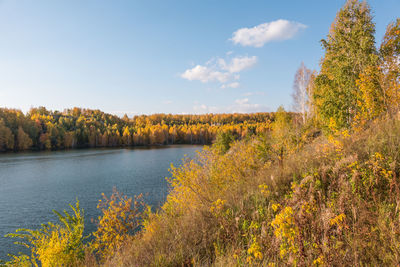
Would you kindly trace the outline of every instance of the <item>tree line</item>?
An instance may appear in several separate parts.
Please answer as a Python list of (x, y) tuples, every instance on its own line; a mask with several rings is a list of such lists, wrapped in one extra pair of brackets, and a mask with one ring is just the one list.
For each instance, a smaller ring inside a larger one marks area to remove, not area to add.
[(25, 115), (22, 111), (14, 109), (0, 108), (0, 151), (47, 150), (93, 147), (112, 147), (152, 145), (189, 144), (211, 144), (219, 132), (230, 132), (237, 140), (246, 136), (266, 131), (274, 117), (272, 113), (234, 114), (175, 115), (167, 114), (142, 115), (129, 118), (126, 114), (123, 118), (96, 110), (77, 108), (67, 109), (62, 112), (48, 110), (44, 107), (32, 108)]

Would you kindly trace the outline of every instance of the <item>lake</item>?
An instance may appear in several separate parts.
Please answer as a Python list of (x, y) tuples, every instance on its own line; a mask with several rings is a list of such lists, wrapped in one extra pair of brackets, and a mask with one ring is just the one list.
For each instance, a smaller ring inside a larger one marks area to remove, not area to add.
[(0, 259), (6, 259), (7, 253), (17, 253), (21, 248), (13, 244), (14, 240), (3, 236), (8, 233), (13, 232), (18, 228), (39, 228), (41, 223), (45, 223), (49, 221), (57, 222), (56, 216), (51, 210), (61, 211), (66, 208), (70, 212), (68, 204), (75, 204), (77, 197), (85, 213), (85, 231), (89, 233), (95, 229), (95, 225), (91, 222), (91, 218), (96, 218), (101, 214), (96, 207), (102, 193), (110, 195), (114, 186), (121, 192), (131, 197), (143, 193), (148, 195), (145, 197), (146, 203), (158, 208), (165, 200), (168, 190), (168, 186), (165, 178), (170, 176), (169, 172), (170, 164), (179, 165), (185, 155), (194, 158), (196, 150), (201, 150), (202, 146), (193, 146), (183, 145), (176, 146), (124, 149), (94, 149), (48, 152), (5, 154), (0, 154)]

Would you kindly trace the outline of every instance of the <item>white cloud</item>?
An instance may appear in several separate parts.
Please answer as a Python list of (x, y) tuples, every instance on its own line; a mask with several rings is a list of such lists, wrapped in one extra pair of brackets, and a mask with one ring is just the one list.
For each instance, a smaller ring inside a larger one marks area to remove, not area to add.
[(257, 61), (257, 57), (255, 56), (250, 57), (244, 56), (242, 57), (236, 57), (232, 59), (230, 63), (226, 63), (224, 59), (219, 59), (218, 62), (220, 66), (223, 70), (229, 71), (231, 73), (236, 73), (242, 71), (251, 67), (255, 65)]
[(231, 40), (236, 44), (241, 44), (239, 45), (246, 46), (261, 47), (265, 44), (272, 41), (280, 41), (290, 39), (294, 37), (298, 32), (307, 27), (306, 25), (297, 22), (280, 19), (275, 21), (264, 23), (256, 26), (252, 28), (242, 28), (234, 32)]
[(218, 71), (206, 66), (197, 65), (191, 69), (186, 70), (182, 75), (181, 73), (181, 77), (190, 81), (196, 80), (200, 81), (204, 83), (217, 81), (221, 83), (224, 83), (228, 81), (230, 75), (231, 74)]
[(208, 106), (204, 104), (195, 104), (193, 107), (193, 113), (196, 114), (214, 113), (222, 113), (222, 108), (220, 107)]
[(169, 100), (165, 100), (164, 99), (163, 104), (168, 105), (173, 103), (173, 101)]
[(261, 104), (252, 104), (247, 97), (242, 99), (239, 99), (235, 100), (235, 104), (231, 107), (232, 112), (239, 113), (244, 113), (261, 112), (265, 112), (269, 110), (270, 109), (266, 106)]
[(228, 84), (224, 84), (220, 87), (223, 89), (228, 88), (238, 88), (240, 85), (241, 84), (237, 82), (233, 82)]
[(235, 103), (238, 105), (245, 105), (249, 103), (249, 99), (247, 98), (242, 98), (244, 99), (239, 99), (235, 100)]
[(239, 80), (241, 76), (237, 73), (250, 68), (257, 63), (257, 57), (255, 56), (250, 57), (246, 56), (238, 56), (240, 57), (235, 57), (228, 61), (224, 59), (220, 58), (213, 58), (207, 61), (205, 65), (197, 65), (192, 68), (188, 69), (179, 76), (190, 81), (200, 81), (203, 83), (214, 82), (218, 82), (221, 84), (221, 88), (239, 88), (239, 82), (233, 82)]
[(265, 95), (265, 93), (263, 92), (257, 91), (259, 92), (247, 92), (243, 94), (243, 96), (247, 96), (260, 95)]
[(216, 113), (220, 112), (220, 108), (213, 106), (208, 106), (204, 104), (198, 105), (199, 104), (195, 105), (194, 104), (193, 109), (194, 113), (198, 114), (211, 113)]
[(202, 104), (200, 105), (195, 105), (193, 106), (193, 110), (196, 112), (201, 112), (199, 113), (203, 112), (207, 112), (208, 111), (208, 107), (206, 105)]

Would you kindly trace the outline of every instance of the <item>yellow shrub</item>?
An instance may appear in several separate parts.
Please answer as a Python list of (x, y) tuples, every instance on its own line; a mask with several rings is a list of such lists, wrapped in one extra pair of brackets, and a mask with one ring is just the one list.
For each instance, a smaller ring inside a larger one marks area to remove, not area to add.
[(18, 242), (31, 250), (31, 256), (24, 255), (14, 256), (12, 261), (6, 264), (14, 266), (76, 266), (84, 257), (84, 249), (83, 240), (85, 239), (83, 235), (84, 227), (84, 223), (83, 210), (80, 209), (78, 200), (75, 207), (71, 205), (70, 206), (75, 214), (71, 215), (64, 210), (64, 215), (54, 211), (58, 215), (59, 219), (62, 224), (58, 225), (51, 223), (43, 224), (41, 229), (37, 230), (23, 229), (18, 229), (16, 234), (9, 234), (10, 237), (22, 238), (23, 242)]
[(296, 246), (295, 239), (299, 232), (298, 228), (294, 222), (293, 211), (292, 207), (285, 207), (274, 219), (270, 224), (275, 228), (274, 233), (277, 238), (281, 241), (280, 254), (281, 258), (283, 258), (287, 255), (291, 253), (295, 254), (298, 252), (298, 248)]
[(144, 206), (142, 199), (142, 195), (135, 197), (134, 200), (118, 192), (114, 188), (113, 193), (109, 199), (103, 194), (103, 200), (99, 200), (98, 208), (102, 211), (103, 215), (99, 219), (97, 229), (93, 234), (95, 238), (91, 245), (92, 248), (102, 260), (103, 260), (113, 255), (118, 248), (122, 245), (125, 240), (137, 230), (140, 224), (139, 220), (142, 213), (140, 208)]

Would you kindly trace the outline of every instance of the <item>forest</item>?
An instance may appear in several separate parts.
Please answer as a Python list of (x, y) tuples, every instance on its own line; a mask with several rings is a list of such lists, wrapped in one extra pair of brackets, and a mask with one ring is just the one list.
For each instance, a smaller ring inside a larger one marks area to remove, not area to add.
[[(268, 119), (268, 128), (257, 130), (247, 138), (232, 138), (220, 133), (211, 146), (206, 146), (195, 159), (183, 159), (182, 166), (171, 166), (171, 177), (167, 178), (170, 188), (166, 201), (159, 209), (155, 210), (145, 204), (140, 195), (131, 198), (115, 191), (111, 196), (103, 196), (97, 207), (103, 212), (89, 242), (83, 234), (84, 216), (78, 202), (70, 207), (72, 211), (59, 214), (60, 224), (46, 224), (38, 230), (23, 229), (8, 235), (19, 240), (33, 252), (28, 255), (15, 255), (4, 266), (363, 266), (398, 266), (400, 259), (400, 38), (400, 18), (388, 25), (382, 42), (377, 46), (374, 35), (375, 27), (371, 9), (366, 1), (348, 0), (338, 12), (326, 38), (321, 41), (324, 51), (319, 72), (310, 70), (302, 64), (295, 75), (293, 89), (294, 115), (281, 108), (272, 115), (205, 115), (192, 118), (188, 116), (178, 117), (167, 115), (154, 119), (145, 116), (134, 118), (132, 124), (146, 127), (172, 123), (177, 127), (197, 127), (202, 123), (210, 127), (229, 127), (263, 124)], [(23, 127), (15, 124), (12, 130), (17, 131)], [(36, 121), (29, 119), (33, 130)]]
[(160, 114), (135, 116), (129, 119), (126, 115), (122, 118), (96, 110), (78, 108), (68, 109), (63, 112), (49, 111), (44, 107), (32, 108), (26, 115), (19, 110), (0, 108), (0, 152), (9, 151), (40, 150), (55, 150), (59, 149), (107, 147), (124, 147), (150, 145), (195, 144), (210, 144), (216, 137), (217, 132), (228, 132), (237, 138), (242, 138), (248, 135), (260, 133), (268, 129), (273, 118), (273, 113), (235, 114), (178, 115)]

